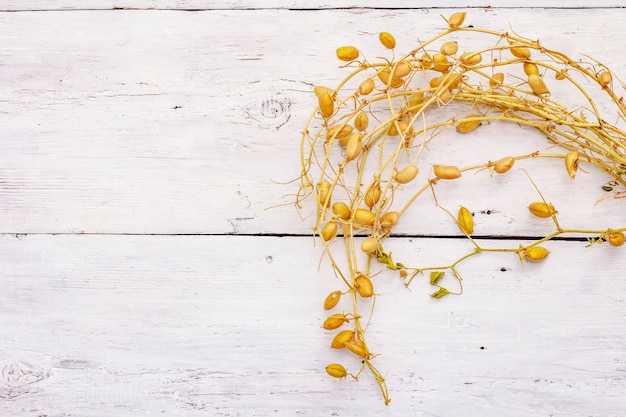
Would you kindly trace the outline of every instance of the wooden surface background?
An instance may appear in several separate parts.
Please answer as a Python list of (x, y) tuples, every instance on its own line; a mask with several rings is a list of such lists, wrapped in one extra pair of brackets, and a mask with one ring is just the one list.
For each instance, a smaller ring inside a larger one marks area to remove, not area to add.
[[(375, 364), (386, 376), (393, 402), (386, 408), (372, 379), (333, 381), (323, 371), (327, 363), (340, 361), (358, 369), (351, 356), (328, 349), (330, 335), (321, 330), (323, 297), (338, 285), (311, 236), (311, 217), (302, 221), (289, 202), (296, 185), (283, 183), (297, 177), (300, 130), (316, 102), (313, 85), (336, 83), (343, 74), (334, 55), (335, 47), (349, 43), (375, 52), (380, 30), (395, 34), (400, 52), (444, 29), (441, 17), (471, 5), (466, 23), (519, 33), (576, 57), (589, 53), (626, 79), (626, 8), (618, 1), (527, 1), (524, 8), (453, 0), (445, 10), (433, 1), (360, 2), (280, 1), (3, 0), (0, 11), (0, 415), (9, 417), (182, 416), (386, 416), (624, 417), (626, 413), (626, 258), (624, 249), (570, 240), (550, 241), (551, 258), (542, 264), (521, 264), (515, 255), (484, 254), (462, 265), (465, 294), (440, 300), (429, 299), (429, 286), (419, 281), (408, 291), (396, 278), (376, 279), (377, 305), (368, 343), (381, 353)], [(529, 217), (525, 207), (537, 195), (521, 170), (495, 180), (481, 174), (447, 186), (443, 203), (453, 208), (462, 202), (473, 211), (485, 246), (517, 245), (552, 228)], [(595, 203), (607, 178), (588, 166), (571, 182), (560, 163), (543, 160), (522, 163), (558, 210), (563, 227), (625, 227), (625, 199)], [(447, 264), (471, 247), (445, 215), (427, 200), (403, 220), (398, 237), (388, 240), (395, 257)], [(461, 161), (550, 148), (540, 134), (513, 126), (495, 124), (463, 142), (430, 151), (427, 160)]]

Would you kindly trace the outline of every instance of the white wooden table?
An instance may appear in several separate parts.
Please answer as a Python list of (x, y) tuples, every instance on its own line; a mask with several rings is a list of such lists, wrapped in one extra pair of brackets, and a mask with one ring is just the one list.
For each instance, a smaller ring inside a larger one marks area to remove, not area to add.
[[(292, 206), (286, 205), (296, 186), (280, 184), (299, 175), (298, 147), (301, 128), (316, 103), (312, 86), (336, 83), (341, 75), (333, 50), (344, 43), (374, 48), (380, 30), (394, 33), (400, 50), (409, 50), (418, 38), (427, 38), (444, 28), (439, 14), (448, 15), (459, 9), (439, 9), (439, 2), (396, 0), (377, 10), (380, 1), (348, 2), (293, 1), (3, 0), (0, 10), (0, 417), (175, 416), (567, 416), (620, 417), (626, 415), (626, 262), (625, 249), (570, 240), (550, 241), (551, 258), (542, 264), (521, 264), (515, 255), (484, 254), (463, 264), (464, 295), (431, 300), (427, 283), (417, 282), (408, 290), (395, 278), (377, 280), (377, 308), (368, 335), (379, 353), (376, 364), (386, 376), (392, 401), (386, 408), (372, 377), (340, 381), (329, 378), (323, 368), (330, 362), (353, 360), (328, 348), (329, 335), (322, 330), (324, 296), (338, 285), (311, 236), (311, 218), (303, 222)], [(626, 10), (622, 1), (570, 1), (565, 9), (559, 1), (527, 1), (524, 8), (490, 7), (469, 9), (468, 23), (506, 31), (509, 24), (518, 32), (576, 56), (593, 55), (626, 79)], [(487, 244), (518, 244), (550, 230), (519, 210), (535, 193), (521, 170), (496, 183), (478, 175), (450, 188), (444, 204), (470, 206)], [(626, 224), (625, 200), (608, 200), (596, 205), (605, 176), (587, 167), (573, 182), (563, 175), (561, 163), (527, 161), (524, 166), (559, 210), (561, 224), (602, 228)], [(448, 263), (469, 247), (449, 219), (432, 205), (422, 204), (402, 226), (401, 235), (388, 243), (396, 256)], [(462, 145), (430, 150), (432, 160), (443, 154), (455, 161), (512, 148), (520, 152), (549, 148), (547, 141), (536, 132), (495, 124)], [(483, 2), (452, 1), (448, 7), (484, 6)]]

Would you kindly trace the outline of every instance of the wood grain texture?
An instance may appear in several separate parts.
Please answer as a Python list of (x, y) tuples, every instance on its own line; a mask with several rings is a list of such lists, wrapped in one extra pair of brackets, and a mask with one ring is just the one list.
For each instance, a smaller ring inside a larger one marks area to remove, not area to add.
[[(442, 30), (441, 11), (336, 10), (309, 12), (283, 10), (188, 12), (164, 11), (99, 11), (2, 13), (0, 18), (5, 40), (1, 47), (3, 99), (0, 103), (0, 123), (4, 128), (0, 151), (4, 160), (0, 170), (0, 231), (10, 233), (275, 233), (308, 233), (311, 227), (301, 222), (291, 205), (266, 211), (271, 206), (290, 203), (297, 186), (278, 185), (299, 175), (298, 141), (306, 117), (314, 107), (313, 85), (337, 83), (346, 72), (338, 68), (334, 52), (338, 44), (353, 43), (373, 54), (383, 54), (375, 33), (394, 27), (420, 28), (397, 34), (399, 50), (410, 50), (417, 36), (427, 38)], [(578, 58), (582, 52), (592, 53), (620, 74), (626, 74), (626, 67), (616, 51), (625, 49), (624, 10), (592, 10), (475, 10), (467, 23), (504, 30), (510, 25)], [(485, 173), (446, 186), (449, 208), (462, 203), (478, 213), (493, 213), (482, 217), (484, 235), (534, 235), (546, 229), (525, 215), (525, 207), (538, 196), (520, 170), (504, 178), (492, 179)], [(558, 162), (518, 164), (531, 172), (548, 199), (558, 206), (570, 225), (606, 228), (625, 219), (615, 200), (594, 207), (606, 178), (586, 166), (573, 183)], [(465, 164), (497, 159), (509, 153), (527, 153), (550, 148), (545, 139), (535, 132), (508, 125), (494, 124), (456, 145), (454, 134), (424, 155), (424, 166), (441, 162)], [(426, 198), (403, 225), (407, 234), (455, 234), (459, 232)]]
[[(338, 45), (351, 42), (374, 56), (384, 54), (375, 35), (382, 30), (394, 31), (401, 51), (443, 29), (441, 17), (457, 9), (418, 9), (439, 3), (394, 1), (377, 10), (380, 2), (362, 2), (353, 10), (354, 2), (284, 1), (7, 1), (0, 6), (0, 127), (0, 417), (211, 416), (382, 416), (623, 417), (626, 386), (626, 290), (624, 249), (573, 241), (549, 241), (550, 258), (541, 264), (520, 263), (514, 254), (483, 253), (461, 264), (464, 295), (435, 300), (428, 296), (434, 289), (421, 277), (407, 290), (393, 272), (385, 270), (375, 278), (376, 307), (367, 342), (380, 356), (374, 360), (388, 381), (393, 402), (385, 408), (373, 378), (364, 375), (359, 382), (331, 380), (323, 370), (329, 362), (342, 362), (354, 373), (360, 364), (346, 353), (328, 349), (332, 335), (322, 329), (324, 296), (341, 287), (311, 236), (311, 217), (302, 221), (291, 205), (267, 208), (291, 202), (296, 186), (282, 183), (297, 177), (300, 130), (315, 104), (313, 85), (335, 83), (344, 75), (333, 54)], [(469, 23), (504, 30), (510, 29), (581, 58), (584, 52), (599, 58), (625, 79), (626, 10), (614, 1), (530, 2), (524, 4), (555, 9), (497, 8), (471, 9)], [(483, 173), (438, 187), (438, 200), (446, 207), (468, 206), (474, 214), (478, 235), (508, 238), (479, 240), (484, 247), (517, 247), (525, 237), (549, 233), (554, 226), (530, 217), (525, 206), (537, 196), (523, 171), (492, 178)], [(572, 182), (558, 161), (527, 161), (522, 164), (558, 211), (563, 227), (621, 227), (626, 221), (622, 198), (595, 205), (605, 176), (586, 166)], [(448, 264), (473, 248), (450, 218), (426, 197), (403, 217), (397, 236), (384, 243), (396, 261), (417, 266)], [(491, 125), (460, 143), (452, 134), (424, 155), (425, 164), (446, 161), (462, 163), (549, 148), (544, 138), (518, 126)], [(448, 7), (477, 6), (479, 2), (453, 2)], [(609, 104), (600, 100), (597, 105), (610, 112)]]
[[(325, 315), (321, 307), (325, 294), (339, 286), (325, 261), (316, 273), (319, 253), (308, 238), (284, 238), (229, 236), (152, 236), (4, 235), (0, 237), (0, 286), (0, 415), (17, 417), (54, 416), (131, 416), (153, 414), (173, 416), (269, 416), (318, 415), (362, 416), (365, 411), (379, 415), (454, 416), (575, 416), (614, 417), (622, 415), (626, 375), (624, 329), (626, 282), (622, 277), (626, 259), (618, 248), (590, 247), (574, 242), (553, 242), (550, 262), (522, 265), (514, 255), (486, 254), (462, 266), (465, 294), (434, 301), (425, 281), (416, 282), (409, 292), (391, 272), (385, 272), (374, 279), (378, 296), (368, 341), (381, 356), (373, 361), (387, 377), (393, 403), (386, 409), (371, 378), (364, 375), (359, 382), (330, 380), (322, 370), (328, 362), (342, 362), (355, 372), (359, 363), (346, 353), (327, 348), (331, 335), (320, 328)], [(465, 240), (395, 239), (391, 244), (398, 259), (441, 262), (469, 248)]]
[[(4, 0), (0, 6), (0, 11), (91, 10), (133, 9), (146, 10), (239, 10), (284, 9), (297, 10), (320, 9), (363, 8), (392, 9), (399, 9), (442, 8), (442, 3), (432, 0), (398, 0), (383, 2), (372, 0), (353, 1), (347, 0), (325, 1), (311, 0), (173, 0), (23, 0)], [(558, 0), (543, 1), (537, 0), (528, 0), (522, 5), (516, 2), (504, 1), (495, 3), (476, 0), (450, 0), (445, 3), (445, 8), (513, 8), (517, 9), (534, 7), (541, 8), (575, 9), (586, 8), (616, 8), (625, 7), (622, 2), (615, 0), (570, 0), (566, 3)]]

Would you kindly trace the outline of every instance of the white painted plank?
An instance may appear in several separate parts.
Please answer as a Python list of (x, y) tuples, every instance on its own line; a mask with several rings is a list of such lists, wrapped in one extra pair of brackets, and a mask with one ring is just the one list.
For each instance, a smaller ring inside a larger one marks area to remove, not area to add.
[[(169, 11), (34, 12), (0, 14), (4, 42), (0, 46), (2, 98), (0, 112), (3, 135), (0, 145), (0, 232), (29, 233), (309, 233), (311, 224), (301, 222), (292, 207), (266, 208), (291, 201), (281, 196), (297, 191), (294, 185), (277, 185), (273, 181), (288, 181), (299, 174), (298, 142), (305, 119), (315, 104), (312, 85), (336, 83), (345, 72), (338, 69), (334, 51), (339, 44), (350, 43), (382, 55), (376, 32), (405, 27), (406, 31), (395, 30), (399, 50), (409, 50), (418, 36), (423, 40), (444, 28), (438, 10), (369, 10), (304, 12), (283, 10), (227, 11), (184, 13)], [(625, 10), (472, 10), (467, 23), (508, 31), (509, 22), (521, 33), (579, 57), (582, 52), (596, 56), (620, 74), (626, 74), (620, 50), (626, 50)], [(538, 197), (521, 170), (505, 178), (491, 179), (485, 174), (467, 177), (460, 182), (443, 186), (439, 197), (450, 210), (461, 204), (480, 214), (477, 221), (481, 235), (525, 235), (543, 232), (546, 224), (535, 225), (524, 207)], [(623, 199), (593, 206), (606, 179), (592, 169), (579, 173), (576, 183), (568, 180), (560, 164), (518, 163), (531, 172), (548, 199), (556, 205), (568, 227), (616, 228), (624, 225)], [(425, 165), (446, 161), (464, 164), (498, 158), (514, 149), (521, 154), (549, 147), (541, 136), (512, 126), (490, 126), (461, 145), (434, 147), (425, 156)], [(402, 225), (405, 233), (456, 234), (456, 226), (426, 198)]]
[[(430, 0), (394, 0), (382, 2), (374, 0), (363, 0), (358, 2), (350, 0), (322, 1), (318, 0), (179, 0), (174, 1), (168, 0), (4, 0), (0, 6), (0, 11), (67, 10), (109, 10), (114, 9), (202, 10), (290, 9), (294, 10), (360, 8), (401, 9), (442, 8), (441, 2)], [(482, 0), (451, 0), (444, 3), (446, 8), (546, 8), (566, 9), (624, 7), (624, 2), (617, 0), (570, 0), (566, 2), (555, 0), (546, 1), (534, 0), (526, 1), (522, 4), (515, 1), (486, 2)]]
[[(542, 264), (520, 264), (514, 255), (485, 254), (462, 265), (465, 294), (434, 301), (427, 296), (433, 288), (420, 281), (408, 291), (391, 271), (375, 277), (376, 309), (368, 332), (370, 348), (381, 354), (374, 362), (386, 376), (393, 401), (385, 408), (372, 378), (363, 376), (359, 382), (331, 380), (322, 370), (328, 362), (342, 362), (354, 371), (359, 363), (346, 353), (327, 349), (331, 336), (320, 328), (326, 314), (321, 305), (326, 293), (339, 287), (325, 261), (317, 272), (319, 253), (307, 238), (155, 236), (4, 235), (0, 237), (0, 415), (16, 417), (78, 415), (83, 417), (152, 415), (189, 416), (399, 415), (452, 417), (496, 415), (504, 417), (571, 416), (613, 417), (622, 415), (626, 378), (626, 334), (624, 330), (626, 282), (622, 276), (626, 266), (623, 249), (572, 242), (554, 242), (550, 257)], [(406, 262), (446, 262), (469, 247), (464, 240), (420, 239), (389, 242), (396, 256)]]

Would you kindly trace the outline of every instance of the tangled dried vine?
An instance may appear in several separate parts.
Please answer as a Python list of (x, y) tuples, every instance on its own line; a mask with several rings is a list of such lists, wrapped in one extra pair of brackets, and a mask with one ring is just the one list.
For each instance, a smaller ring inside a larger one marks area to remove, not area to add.
[[(452, 292), (440, 284), (447, 271), (461, 284), (458, 264), (483, 252), (507, 252), (516, 254), (521, 261), (540, 262), (550, 255), (543, 243), (559, 235), (575, 233), (587, 236), (590, 243), (608, 242), (612, 247), (624, 244), (625, 225), (599, 230), (560, 228), (556, 208), (547, 202), (536, 186), (539, 198), (528, 206), (530, 213), (540, 218), (552, 219), (555, 231), (519, 248), (486, 248), (473, 239), (474, 220), (469, 210), (462, 206), (456, 215), (442, 207), (457, 223), (460, 229), (473, 244), (473, 250), (448, 265), (413, 267), (394, 261), (382, 245), (408, 208), (428, 189), (434, 194), (439, 181), (454, 180), (471, 171), (488, 170), (492, 176), (505, 174), (520, 160), (531, 158), (557, 158), (563, 160), (565, 172), (573, 179), (580, 163), (596, 166), (607, 174), (607, 182), (601, 187), (615, 198), (626, 196), (626, 132), (622, 130), (626, 117), (626, 106), (615, 90), (626, 86), (600, 61), (577, 62), (561, 52), (547, 48), (540, 43), (513, 34), (463, 25), (466, 13), (456, 13), (446, 20), (449, 28), (401, 56), (376, 62), (365, 59), (355, 46), (337, 48), (336, 55), (351, 71), (335, 88), (315, 87), (318, 105), (307, 120), (302, 135), (300, 152), (302, 169), (296, 207), (305, 211), (303, 201), (311, 196), (316, 202), (314, 232), (324, 247), (324, 253), (345, 289), (332, 290), (324, 302), (324, 310), (334, 309), (345, 295), (351, 299), (351, 314), (334, 313), (325, 320), (323, 327), (330, 332), (349, 325), (334, 336), (330, 347), (351, 351), (361, 361), (360, 370), (350, 373), (342, 364), (332, 363), (326, 367), (327, 374), (339, 378), (350, 376), (356, 379), (367, 369), (376, 377), (386, 405), (390, 400), (385, 379), (373, 363), (374, 355), (366, 340), (366, 329), (374, 307), (375, 292), (372, 280), (375, 268), (395, 270), (408, 286), (414, 278), (428, 272), (430, 281), (436, 290), (430, 295), (438, 299)], [(427, 167), (430, 173), (423, 185), (408, 187), (416, 179), (422, 150), (446, 130), (454, 129), (462, 135), (493, 122), (510, 122), (534, 128), (563, 150), (559, 153), (534, 153), (522, 155), (503, 155), (497, 161), (482, 161), (462, 167), (443, 164)], [(564, 84), (585, 103), (572, 109), (550, 94), (552, 83)], [(469, 33), (487, 38), (489, 44), (481, 49), (461, 53), (458, 37)], [(596, 105), (593, 96), (600, 91), (613, 103), (617, 120), (611, 124)], [(441, 119), (441, 109), (462, 103), (472, 114)], [(390, 33), (382, 32), (379, 41), (395, 55), (396, 41)]]

